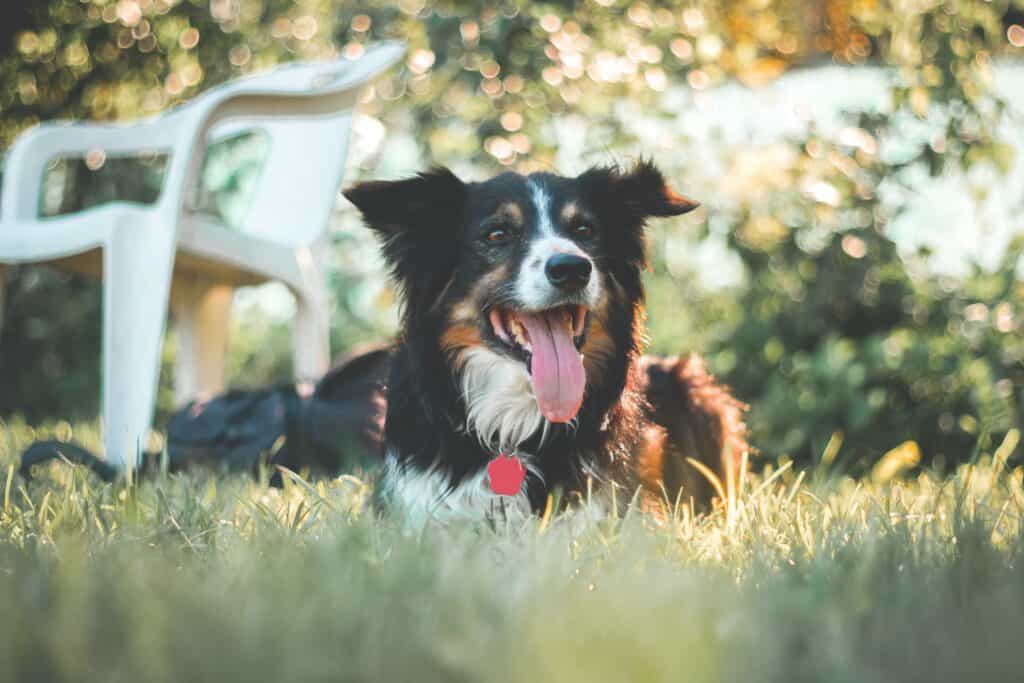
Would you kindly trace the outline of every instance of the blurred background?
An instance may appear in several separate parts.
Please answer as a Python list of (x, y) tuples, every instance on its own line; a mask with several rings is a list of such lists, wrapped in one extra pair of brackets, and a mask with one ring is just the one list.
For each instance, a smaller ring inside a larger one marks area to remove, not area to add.
[[(653, 157), (682, 192), (704, 203), (698, 213), (651, 226), (650, 349), (661, 354), (701, 350), (715, 372), (751, 405), (752, 437), (762, 456), (861, 472), (899, 446), (906, 462), (943, 468), (971, 457), (1020, 423), (1024, 386), (1024, 294), (1020, 282), (1024, 219), (1024, 0), (929, 0), (619, 0), (456, 2), (425, 0), (23, 0), (0, 4), (0, 150), (35, 122), (56, 118), (118, 120), (154, 114), (228, 79), (294, 59), (356, 57), (372, 41), (396, 37), (411, 43), (407, 60), (366, 94), (346, 179), (399, 177), (435, 164), (449, 165), (469, 180), (507, 169), (578, 173), (590, 164)], [(11, 270), (0, 337), (0, 418), (19, 421), (92, 420), (98, 414), (101, 300), (98, 283), (39, 268)], [(395, 302), (371, 238), (340, 197), (332, 235), (333, 351), (384, 338), (395, 330)], [(153, 202), (167, 161), (159, 156), (134, 160), (58, 159), (49, 166), (40, 211), (51, 216), (119, 198)], [(237, 294), (231, 351), (231, 384), (254, 386), (290, 378), (288, 292), (272, 285)], [(210, 150), (203, 172), (203, 207), (231, 224), (244, 214), (267, 147), (257, 134), (227, 140)], [(163, 374), (160, 412), (172, 410), (168, 373)]]

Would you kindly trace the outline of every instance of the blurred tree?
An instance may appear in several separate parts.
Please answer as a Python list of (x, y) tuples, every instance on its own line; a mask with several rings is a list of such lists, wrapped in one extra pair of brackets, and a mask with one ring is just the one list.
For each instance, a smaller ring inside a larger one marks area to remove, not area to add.
[[(946, 165), (1007, 167), (1009, 150), (994, 134), (1005, 111), (990, 90), (992, 60), (1024, 45), (1019, 2), (952, 0), (662, 0), (657, 2), (601, 0), (455, 2), (451, 0), (245, 0), (39, 0), (4, 8), (0, 44), (0, 145), (33, 122), (54, 117), (123, 118), (156, 112), (230, 77), (296, 57), (358, 56), (367, 42), (397, 36), (411, 43), (407, 63), (376, 85), (365, 103), (367, 113), (412, 128), (425, 160), (483, 171), (558, 167), (564, 140), (556, 123), (576, 114), (585, 123), (586, 148), (605, 161), (635, 140), (622, 106), (651, 117), (675, 117), (674, 88), (702, 91), (731, 78), (755, 87), (793, 68), (827, 61), (855, 65), (870, 61), (891, 66), (892, 99), (886, 112), (853, 116), (839, 141), (811, 132), (790, 144), (789, 167), (772, 169), (773, 189), (711, 207), (747, 271), (743, 287), (712, 298), (687, 288), (687, 298), (702, 303), (692, 320), (708, 343), (716, 366), (751, 403), (756, 440), (767, 454), (812, 459), (835, 429), (846, 432), (850, 462), (883, 452), (903, 438), (920, 438), (927, 452), (960, 458), (980, 434), (1017, 424), (1022, 358), (1015, 340), (1020, 299), (1011, 256), (996, 274), (978, 273), (953, 285), (913, 274), (884, 233), (893, 217), (878, 199), (883, 187), (920, 168), (937, 175)], [(10, 321), (0, 340), (0, 381), (12, 389), (0, 398), (0, 414), (18, 409), (36, 418), (94, 402), (95, 390), (66, 378), (79, 372), (73, 353), (95, 358), (99, 329), (84, 335), (77, 315), (96, 316), (96, 298), (76, 299), (82, 283), (15, 272)], [(58, 212), (105, 200), (114, 190), (143, 200), (159, 182), (159, 167), (140, 173), (63, 162), (55, 167), (68, 192), (51, 209)], [(943, 130), (896, 159), (877, 151), (887, 138), (912, 139), (909, 129), (922, 120)], [(353, 329), (371, 333), (375, 326), (353, 317), (346, 291), (339, 291), (338, 338), (349, 344)], [(654, 305), (679, 294), (680, 283), (667, 277), (662, 255), (655, 254)], [(37, 366), (54, 369), (46, 380), (65, 394), (59, 402), (50, 389), (40, 390)], [(42, 300), (64, 302), (76, 312), (39, 305)], [(664, 146), (683, 150), (686, 140), (669, 138)], [(339, 290), (350, 281), (338, 273)]]
[[(986, 447), (1012, 427), (1021, 427), (1020, 404), (1024, 387), (1024, 321), (1020, 317), (1024, 288), (1016, 279), (1024, 241), (1015, 242), (997, 269), (988, 273), (977, 267), (962, 283), (935, 276), (906, 263), (884, 231), (886, 217), (878, 199), (878, 184), (894, 170), (872, 153), (812, 136), (790, 168), (774, 169), (783, 177), (769, 204), (754, 201), (728, 217), (730, 242), (746, 266), (748, 281), (729, 303), (735, 307), (710, 345), (714, 366), (752, 406), (753, 441), (769, 455), (787, 454), (802, 462), (814, 461), (837, 430), (846, 436), (840, 464), (861, 472), (888, 448), (907, 440), (917, 440), (925, 457), (949, 463), (970, 456), (977, 444)], [(858, 129), (863, 145), (875, 137), (863, 129)], [(839, 168), (864, 174), (852, 182)]]
[(928, 102), (962, 101), (970, 108), (987, 93), (991, 58), (1010, 49), (1002, 22), (1012, 9), (1008, 0), (981, 3), (962, 1), (909, 3), (904, 1), (786, 0), (623, 2), (619, 0), (566, 0), (548, 3), (511, 2), (467, 3), (372, 0), (340, 6), (336, 24), (343, 51), (354, 55), (366, 41), (401, 36), (412, 43), (407, 68), (381, 83), (370, 106), (382, 111), (394, 100), (411, 109), (428, 157), (441, 162), (479, 156), (482, 147), (484, 161), (528, 169), (553, 164), (560, 140), (549, 124), (552, 118), (569, 112), (583, 115), (596, 138), (590, 145), (598, 150), (622, 143), (616, 102), (642, 103), (652, 115), (672, 116), (662, 96), (673, 84), (685, 83), (694, 90), (704, 90), (732, 77), (751, 87), (773, 80), (790, 67), (829, 61), (854, 65), (873, 60), (897, 67), (894, 96), (922, 113)]
[(7, 54), (11, 51), (14, 45), (14, 39), (19, 33), (30, 25), (32, 4), (28, 3), (7, 3), (0, 10), (0, 53)]

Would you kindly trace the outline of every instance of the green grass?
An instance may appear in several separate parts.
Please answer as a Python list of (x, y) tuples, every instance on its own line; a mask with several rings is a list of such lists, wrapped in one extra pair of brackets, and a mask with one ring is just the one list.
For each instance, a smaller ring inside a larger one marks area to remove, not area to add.
[(0, 680), (38, 681), (902, 681), (1021, 680), (1019, 644), (1024, 627), (1024, 494), (1011, 443), (944, 478), (928, 472), (886, 484), (830, 478), (824, 469), (802, 476), (785, 469), (750, 477), (735, 515), (692, 516), (685, 508), (663, 522), (636, 512), (590, 523), (569, 515), (551, 520), (429, 528), (411, 536), (393, 519), (365, 509), (369, 488), (354, 477), (270, 490), (246, 478), (196, 473), (147, 480), (135, 488), (101, 484), (81, 471), (60, 464), (29, 486), (13, 474), (14, 454), (34, 436), (23, 424), (0, 427)]

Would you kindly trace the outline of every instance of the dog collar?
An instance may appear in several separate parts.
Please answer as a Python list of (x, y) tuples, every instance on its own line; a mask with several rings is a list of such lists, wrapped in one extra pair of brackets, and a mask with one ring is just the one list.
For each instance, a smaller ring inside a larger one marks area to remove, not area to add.
[(487, 467), (488, 478), (491, 490), (496, 494), (504, 496), (514, 496), (520, 493), (526, 474), (526, 468), (518, 456), (513, 453), (502, 453), (490, 461)]

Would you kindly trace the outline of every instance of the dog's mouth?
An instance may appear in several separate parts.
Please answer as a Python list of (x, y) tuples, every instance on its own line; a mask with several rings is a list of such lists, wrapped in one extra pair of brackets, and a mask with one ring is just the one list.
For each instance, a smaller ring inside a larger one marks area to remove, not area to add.
[(495, 337), (514, 355), (520, 358), (528, 368), (541, 412), (549, 422), (563, 423), (571, 421), (577, 414), (582, 404), (586, 380), (580, 349), (584, 344), (588, 310), (582, 305), (565, 305), (539, 311), (525, 311), (494, 307), (490, 310), (488, 318)]

